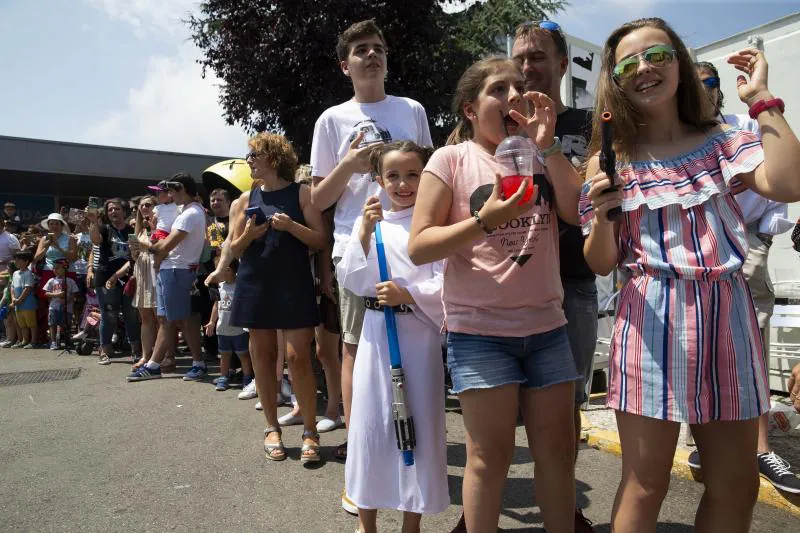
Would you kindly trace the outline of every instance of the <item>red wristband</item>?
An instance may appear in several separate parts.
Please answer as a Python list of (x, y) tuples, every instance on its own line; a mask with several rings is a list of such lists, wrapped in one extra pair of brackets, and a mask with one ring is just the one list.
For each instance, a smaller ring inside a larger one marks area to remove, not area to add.
[(771, 108), (777, 107), (783, 115), (785, 108), (784, 100), (778, 98), (767, 100), (760, 100), (754, 104), (749, 109), (749, 117), (754, 120), (763, 112)]

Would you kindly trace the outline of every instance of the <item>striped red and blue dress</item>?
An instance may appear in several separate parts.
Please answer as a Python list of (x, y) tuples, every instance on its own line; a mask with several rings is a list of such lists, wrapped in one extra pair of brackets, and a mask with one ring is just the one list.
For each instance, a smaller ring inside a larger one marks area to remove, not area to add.
[[(658, 419), (694, 424), (718, 420), (743, 420), (757, 417), (769, 409), (767, 374), (761, 337), (751, 296), (740, 269), (749, 250), (743, 218), (733, 195), (744, 187), (735, 176), (755, 170), (763, 161), (763, 151), (757, 135), (736, 128), (712, 133), (700, 148), (669, 160), (632, 162), (617, 169), (623, 181), (623, 214), (619, 230), (620, 269), (625, 281), (620, 293), (610, 349), (608, 406), (618, 410)], [(578, 208), (584, 234), (589, 234), (594, 216), (585, 185)]]

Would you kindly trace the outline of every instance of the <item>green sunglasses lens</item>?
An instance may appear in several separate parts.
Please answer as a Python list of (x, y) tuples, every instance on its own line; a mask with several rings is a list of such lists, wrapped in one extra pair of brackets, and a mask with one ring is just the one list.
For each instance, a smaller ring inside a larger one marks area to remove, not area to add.
[(673, 50), (664, 46), (656, 46), (644, 52), (643, 56), (646, 62), (656, 67), (661, 67), (663, 66), (674, 58)]
[(615, 66), (613, 74), (620, 80), (627, 80), (633, 77), (636, 73), (639, 62), (638, 57), (634, 56), (622, 61)]

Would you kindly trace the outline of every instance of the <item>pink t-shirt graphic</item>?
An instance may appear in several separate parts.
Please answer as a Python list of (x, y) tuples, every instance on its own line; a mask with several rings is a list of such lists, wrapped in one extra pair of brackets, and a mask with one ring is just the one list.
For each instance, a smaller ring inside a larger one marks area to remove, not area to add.
[[(538, 194), (528, 211), (500, 226), (492, 234), (481, 237), (448, 258), (444, 276), (443, 299), (446, 317), (446, 326), (449, 331), (479, 335), (521, 337), (552, 330), (566, 323), (562, 308), (563, 293), (560, 280), (558, 250), (558, 226), (553, 199), (552, 187), (545, 176), (543, 167), (535, 162), (534, 184), (538, 186)], [(425, 168), (452, 189), (453, 198), (448, 225), (470, 218), (473, 212), (480, 209), (491, 194), (499, 167), (492, 156), (475, 143), (470, 141), (437, 150)]]

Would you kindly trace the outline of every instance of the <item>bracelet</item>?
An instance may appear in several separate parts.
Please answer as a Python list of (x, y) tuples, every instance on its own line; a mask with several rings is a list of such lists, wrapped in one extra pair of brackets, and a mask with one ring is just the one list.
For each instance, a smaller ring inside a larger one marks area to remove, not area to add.
[(767, 100), (760, 100), (751, 106), (748, 113), (751, 119), (756, 120), (761, 113), (771, 108), (778, 108), (781, 114), (783, 114), (785, 109), (785, 104), (783, 100), (778, 98)]
[(480, 227), (487, 235), (493, 233), (494, 230), (488, 228), (483, 221), (480, 216), (478, 211), (476, 209), (473, 213), (473, 216), (476, 221)]

